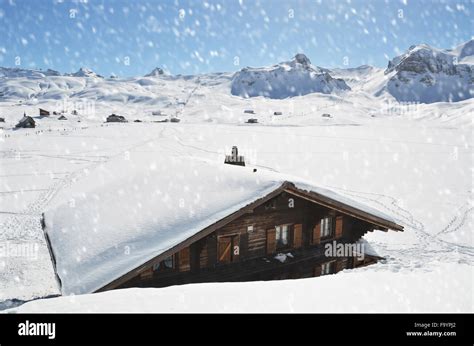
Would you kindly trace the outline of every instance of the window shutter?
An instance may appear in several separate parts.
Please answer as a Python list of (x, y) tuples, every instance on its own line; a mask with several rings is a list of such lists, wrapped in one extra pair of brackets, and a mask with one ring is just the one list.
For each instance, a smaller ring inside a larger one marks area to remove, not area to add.
[(276, 231), (274, 227), (273, 229), (271, 229), (267, 230), (267, 254), (271, 254), (276, 252)]
[(302, 224), (296, 224), (294, 225), (293, 234), (293, 247), (296, 249), (301, 247), (302, 245)]
[(335, 228), (335, 238), (340, 238), (342, 237), (343, 229), (343, 216), (338, 216), (336, 217)]
[(316, 277), (321, 276), (321, 265), (316, 265), (314, 268), (313, 274), (315, 278)]
[(344, 269), (345, 269), (345, 264), (343, 260), (344, 259), (340, 259), (338, 260), (333, 264), (335, 265), (334, 272), (336, 273)]
[(221, 237), (219, 238), (218, 239), (218, 262), (223, 263), (229, 263), (231, 260), (232, 242), (232, 238), (228, 237)]
[(315, 245), (320, 243), (321, 233), (321, 221), (317, 221), (319, 222), (314, 226), (313, 231), (312, 244)]
[(190, 249), (191, 248), (187, 247), (178, 252), (180, 253), (178, 254), (179, 262), (179, 271), (181, 272), (190, 270)]

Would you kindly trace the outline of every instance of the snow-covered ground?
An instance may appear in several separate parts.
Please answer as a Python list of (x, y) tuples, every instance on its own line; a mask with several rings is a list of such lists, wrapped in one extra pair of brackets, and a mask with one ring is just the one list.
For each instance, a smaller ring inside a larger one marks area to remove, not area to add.
[[(176, 158), (191, 156), (221, 162), (232, 145), (237, 145), (250, 164), (262, 169), (268, 169), (299, 176), (335, 190), (339, 193), (373, 206), (392, 216), (405, 227), (405, 232), (373, 233), (365, 236), (375, 250), (388, 259), (383, 263), (350, 273), (319, 279), (265, 283), (259, 286), (263, 290), (281, 287), (287, 303), (259, 304), (262, 294), (251, 295), (257, 283), (237, 284), (196, 285), (144, 291), (132, 299), (156, 297), (156, 304), (148, 307), (160, 311), (205, 310), (203, 303), (185, 303), (193, 297), (208, 301), (205, 297), (227, 296), (230, 287), (248, 287), (248, 293), (227, 307), (229, 311), (243, 311), (255, 302), (254, 310), (331, 311), (331, 305), (317, 304), (320, 298), (314, 298), (315, 305), (299, 305), (297, 297), (302, 293), (323, 297), (330, 295), (339, 287), (358, 287), (366, 294), (345, 304), (346, 298), (339, 297), (340, 305), (334, 305), (334, 311), (473, 311), (473, 282), (474, 246), (472, 238), (472, 126), (459, 126), (455, 120), (467, 125), (472, 117), (472, 101), (450, 107), (440, 104), (439, 109), (446, 108), (453, 113), (440, 118), (400, 116), (366, 119), (334, 109), (332, 119), (322, 119), (318, 111), (311, 115), (311, 104), (303, 96), (301, 104), (293, 100), (295, 109), (308, 114), (282, 117), (261, 125), (225, 124), (199, 122), (193, 120), (194, 108), (183, 114), (181, 123), (150, 123), (102, 124), (94, 121), (78, 123), (71, 119), (63, 122), (51, 119), (40, 119), (38, 128), (3, 132), (1, 139), (1, 240), (12, 244), (38, 244), (37, 257), (9, 256), (1, 258), (0, 300), (28, 300), (38, 297), (59, 294), (39, 222), (40, 215), (63, 188), (84, 176), (94, 174), (94, 169), (101, 163), (113, 160), (126, 162), (135, 153), (146, 153), (150, 158), (150, 164), (166, 165), (160, 160), (161, 152), (172, 153)], [(59, 308), (54, 300), (25, 304), (21, 311), (38, 310), (80, 310), (77, 304), (69, 304), (69, 298), (64, 298), (65, 306)], [(207, 311), (226, 311), (226, 306), (218, 303), (207, 305)], [(104, 293), (113, 299), (118, 294), (135, 296), (139, 290), (131, 290), (130, 294), (122, 292)], [(86, 301), (96, 302), (99, 296), (84, 299), (84, 310), (93, 309)], [(14, 106), (3, 106), (1, 112), (6, 115)], [(371, 305), (364, 297), (370, 296), (379, 306)], [(419, 300), (425, 294), (431, 294), (430, 300)], [(104, 298), (104, 309), (112, 309)], [(117, 310), (127, 310), (127, 306), (117, 306)], [(394, 294), (401, 304), (393, 303)], [(235, 106), (235, 113), (241, 113), (241, 108)]]
[[(249, 164), (260, 171), (269, 170), (298, 177), (380, 210), (405, 227), (405, 232), (373, 232), (364, 237), (386, 261), (373, 266), (323, 278), (262, 283), (211, 284), (155, 289), (118, 291), (89, 296), (41, 300), (25, 304), (18, 311), (128, 311), (133, 309), (151, 311), (474, 311), (474, 263), (472, 178), (473, 174), (473, 98), (453, 103), (399, 104), (389, 95), (374, 95), (387, 81), (383, 70), (363, 67), (358, 69), (334, 71), (333, 76), (345, 79), (352, 91), (333, 94), (310, 94), (284, 99), (253, 97), (247, 99), (231, 95), (231, 75), (172, 76), (168, 75), (117, 80), (92, 77), (50, 76), (46, 78), (35, 76), (2, 78), (5, 98), (0, 104), (0, 116), (5, 118), (0, 135), (0, 309), (37, 298), (58, 295), (59, 291), (40, 223), (41, 214), (73, 183), (92, 178), (102, 164), (108, 164), (112, 167), (125, 167), (137, 156), (148, 165), (166, 165), (166, 156), (185, 161), (190, 156), (220, 165), (234, 144)], [(35, 116), (39, 107), (54, 111), (66, 110), (67, 120), (57, 120), (58, 114), (47, 118), (36, 117), (37, 127), (33, 129), (12, 129), (24, 113)], [(126, 116), (128, 123), (103, 124), (105, 119), (112, 112)], [(181, 123), (157, 122), (171, 116), (180, 117)], [(118, 298), (138, 303), (110, 306)], [(281, 292), (278, 299), (264, 295), (266, 291)], [(259, 124), (245, 124), (247, 118), (258, 118)], [(303, 303), (302, 295), (311, 296), (310, 304)], [(255, 114), (243, 114), (246, 109), (254, 110)], [(79, 115), (71, 115), (73, 109), (79, 109)], [(151, 115), (161, 110), (165, 115)], [(332, 117), (321, 117), (326, 112)]]

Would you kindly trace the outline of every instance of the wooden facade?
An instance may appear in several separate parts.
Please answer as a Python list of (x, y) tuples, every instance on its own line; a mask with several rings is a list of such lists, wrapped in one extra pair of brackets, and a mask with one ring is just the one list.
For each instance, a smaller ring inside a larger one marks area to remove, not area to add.
[(188, 239), (100, 289), (99, 291), (117, 288), (134, 287), (162, 287), (171, 285), (202, 282), (246, 281), (305, 278), (336, 273), (344, 269), (367, 265), (376, 261), (376, 257), (366, 256), (362, 261), (353, 256), (326, 256), (325, 245), (335, 241), (340, 244), (352, 244), (369, 231), (390, 229), (402, 231), (403, 227), (376, 216), (317, 194), (297, 189), (290, 183), (284, 183), (281, 188), (200, 232)]

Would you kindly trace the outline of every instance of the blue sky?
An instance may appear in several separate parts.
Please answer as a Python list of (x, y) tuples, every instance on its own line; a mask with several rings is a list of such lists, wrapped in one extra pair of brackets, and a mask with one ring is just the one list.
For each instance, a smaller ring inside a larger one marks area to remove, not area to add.
[(401, 53), (413, 44), (426, 43), (441, 48), (450, 48), (472, 38), (474, 1), (468, 0), (427, 1), (421, 0), (354, 0), (350, 1), (302, 0), (262, 0), (179, 1), (165, 0), (82, 0), (78, 1), (26, 0), (0, 0), (0, 65), (10, 67), (37, 68), (50, 68), (65, 72), (72, 72), (86, 66), (103, 75), (135, 76), (147, 73), (157, 66), (163, 67), (174, 74), (188, 74), (223, 71), (234, 71), (246, 66), (263, 66), (290, 59), (297, 52), (304, 52), (315, 65), (327, 67), (353, 67), (365, 64), (385, 67), (389, 59)]

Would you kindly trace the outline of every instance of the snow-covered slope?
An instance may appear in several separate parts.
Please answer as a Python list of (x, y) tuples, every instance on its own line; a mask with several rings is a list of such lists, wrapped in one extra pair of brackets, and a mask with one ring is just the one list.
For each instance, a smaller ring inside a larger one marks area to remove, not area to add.
[(282, 99), (294, 96), (299, 96), (317, 92), (326, 94), (337, 92), (350, 90), (350, 88), (343, 80), (334, 78), (325, 70), (319, 68), (312, 65), (309, 59), (303, 54), (297, 54), (291, 61), (280, 63), (271, 67), (253, 68), (247, 67), (236, 73), (232, 81), (231, 88), (231, 93), (238, 96), (249, 97), (263, 96), (276, 99)]
[(406, 102), (419, 102), (423, 103), (444, 102), (450, 101), (454, 102), (474, 97), (474, 69), (472, 63), (473, 39), (455, 49), (447, 51), (434, 48), (424, 44), (410, 47), (406, 53), (393, 59), (389, 63), (385, 73), (389, 79), (382, 89), (378, 90), (377, 95), (387, 92), (393, 96), (396, 100)]
[(60, 76), (61, 74), (57, 71), (49, 69), (45, 71), (41, 70), (36, 70), (17, 68), (10, 68), (0, 67), (0, 78), (18, 78), (22, 77), (33, 78), (43, 78), (47, 76)]
[(363, 65), (355, 68), (334, 68), (329, 70), (331, 75), (335, 78), (341, 79), (345, 81), (348, 86), (353, 90), (357, 90), (357, 88), (363, 86), (368, 80), (372, 76), (376, 73), (382, 69), (367, 65)]

